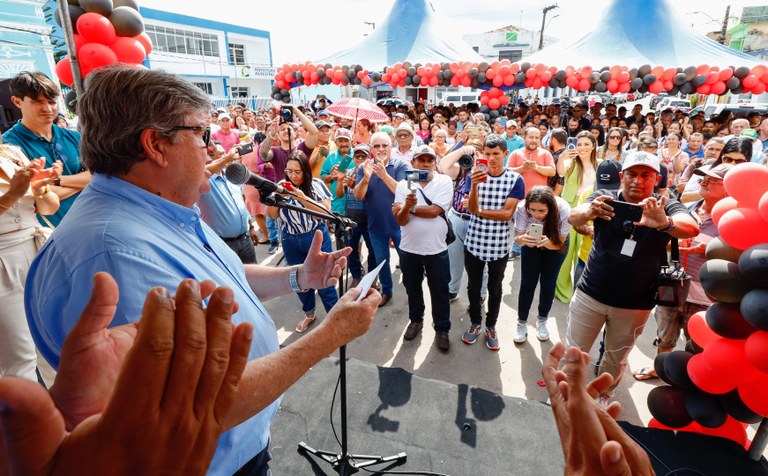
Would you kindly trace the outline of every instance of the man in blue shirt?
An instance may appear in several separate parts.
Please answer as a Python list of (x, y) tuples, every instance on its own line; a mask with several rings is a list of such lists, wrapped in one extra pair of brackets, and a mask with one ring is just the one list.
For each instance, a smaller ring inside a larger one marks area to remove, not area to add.
[(516, 120), (507, 120), (505, 140), (506, 140), (508, 153), (515, 151), (524, 147), (525, 143), (522, 137), (517, 134), (517, 130), (518, 126)]
[(359, 200), (364, 200), (368, 216), (368, 230), (377, 263), (386, 262), (381, 271), (379, 277), (382, 287), (382, 297), (381, 306), (385, 305), (391, 300), (393, 293), (393, 285), (391, 272), (389, 264), (389, 245), (390, 239), (399, 253), (400, 235), (400, 228), (392, 213), (392, 207), (398, 182), (405, 179), (405, 173), (409, 168), (407, 164), (398, 160), (390, 158), (392, 145), (390, 137), (386, 133), (377, 132), (372, 135), (371, 144), (373, 151), (373, 158), (365, 162), (358, 168), (354, 196)]
[(201, 217), (216, 233), (238, 256), (244, 264), (253, 264), (257, 263), (254, 245), (258, 240), (254, 229), (250, 222), (250, 215), (246, 207), (241, 185), (232, 184), (222, 175), (222, 171), (230, 163), (240, 158), (237, 145), (226, 153), (221, 145), (210, 142), (208, 148), (208, 154), (211, 160), (205, 167), (212, 174), (209, 180), (210, 192), (202, 195), (197, 204), (200, 210)]
[[(82, 165), (79, 152), (80, 134), (54, 125), (58, 113), (57, 100), (60, 94), (59, 87), (41, 72), (21, 72), (10, 81), (11, 100), (21, 111), (22, 119), (3, 135), (3, 142), (19, 146), (29, 159), (42, 158), (46, 159), (46, 167), (50, 167), (57, 161), (62, 161), (63, 173), (50, 189), (59, 196), (60, 206), (56, 213), (46, 217), (56, 227), (71, 207), (81, 191), (90, 181), (91, 175)], [(41, 219), (41, 224), (47, 225), (46, 221)]]
[[(337, 150), (328, 155), (323, 164), (320, 173), (320, 177), (329, 189), (331, 193), (331, 203), (332, 211), (341, 214), (345, 214), (346, 195), (337, 196), (336, 192), (339, 179), (343, 179), (347, 168), (354, 166), (351, 153), (351, 142), (352, 138), (350, 130), (344, 128), (340, 128), (335, 131), (334, 140)], [(339, 170), (339, 167), (344, 160), (347, 167), (343, 170)]]
[[(227, 431), (221, 437), (208, 474), (228, 476), (245, 467), (249, 474), (267, 474), (269, 426), (279, 404), (280, 395), (308, 369), (339, 346), (362, 334), (369, 327), (380, 298), (373, 290), (360, 303), (353, 302), (360, 292), (355, 289), (342, 298), (314, 332), (280, 350), (274, 324), (262, 304), (262, 300), (310, 288), (320, 289), (336, 284), (350, 249), (327, 253), (320, 252), (322, 234), (317, 234), (303, 265), (276, 268), (242, 264), (233, 251), (202, 221), (195, 203), (210, 190), (209, 173), (205, 169), (209, 136), (207, 96), (190, 83), (169, 73), (117, 66), (90, 74), (89, 87), (78, 103), (83, 130), (82, 157), (95, 176), (68, 215), (39, 252), (29, 270), (25, 293), (28, 323), (39, 350), (54, 367), (58, 367), (63, 341), (84, 309), (97, 271), (110, 272), (119, 286), (120, 298), (114, 311), (112, 332), (95, 332), (81, 354), (82, 363), (68, 367), (65, 389), (52, 393), (57, 405), (71, 426), (104, 409), (132, 333), (115, 331), (141, 318), (144, 295), (156, 285), (173, 290), (183, 278), (199, 282), (207, 280), (230, 288), (239, 311), (231, 317), (233, 323), (250, 322), (255, 327), (248, 362), (233, 407), (224, 420)], [(54, 387), (63, 385), (61, 371)]]

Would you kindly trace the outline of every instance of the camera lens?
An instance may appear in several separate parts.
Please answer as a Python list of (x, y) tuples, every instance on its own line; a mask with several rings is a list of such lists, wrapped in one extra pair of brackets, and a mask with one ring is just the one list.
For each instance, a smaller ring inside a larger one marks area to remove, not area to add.
[(474, 162), (474, 158), (470, 155), (466, 154), (464, 154), (459, 158), (458, 163), (461, 169), (468, 169), (472, 168)]

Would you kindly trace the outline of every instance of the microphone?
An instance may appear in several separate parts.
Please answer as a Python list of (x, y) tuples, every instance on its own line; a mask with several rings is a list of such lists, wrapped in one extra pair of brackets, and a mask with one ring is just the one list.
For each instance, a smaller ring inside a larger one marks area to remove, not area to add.
[(288, 192), (285, 187), (257, 175), (253, 173), (240, 163), (232, 163), (227, 166), (225, 173), (226, 179), (230, 182), (237, 185), (241, 185), (245, 184), (250, 185), (256, 188), (261, 192), (267, 195), (273, 193), (283, 194)]

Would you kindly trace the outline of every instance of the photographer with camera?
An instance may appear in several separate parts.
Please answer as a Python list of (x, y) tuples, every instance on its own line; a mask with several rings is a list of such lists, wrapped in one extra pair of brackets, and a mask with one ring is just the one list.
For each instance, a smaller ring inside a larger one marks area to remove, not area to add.
[(399, 182), (396, 189), (393, 207), (393, 213), (401, 231), (400, 262), (404, 284), (408, 297), (410, 323), (404, 335), (404, 340), (413, 340), (420, 333), (423, 326), (425, 308), (422, 284), (425, 273), (430, 294), (432, 314), (438, 348), (445, 353), (449, 350), (450, 310), (449, 288), (450, 270), (446, 236), (448, 231), (447, 218), (444, 213), (450, 206), (452, 189), (450, 177), (435, 172), (437, 156), (428, 145), (416, 149), (412, 162), (414, 169), (406, 172), (406, 179)]
[[(285, 172), (287, 161), (293, 149), (291, 145), (296, 133), (296, 128), (294, 122), (294, 115), (299, 118), (301, 125), (307, 130), (307, 138), (294, 149), (303, 153), (309, 158), (318, 142), (318, 130), (309, 118), (294, 106), (282, 104), (280, 111), (279, 126), (277, 120), (273, 121), (267, 133), (267, 139), (262, 142), (259, 148), (259, 154), (261, 159), (269, 164), (274, 171), (276, 181), (281, 181), (285, 179)], [(267, 227), (269, 231), (270, 246), (268, 250), (269, 254), (276, 254), (279, 248), (276, 220), (267, 216)], [(272, 146), (273, 141), (278, 138), (280, 142), (280, 146)]]
[[(479, 139), (471, 139), (465, 147), (460, 147), (447, 154), (438, 164), (439, 170), (453, 180), (454, 184), (453, 196), (450, 209), (447, 215), (456, 236), (456, 240), (448, 246), (448, 251), (450, 266), (449, 294), (451, 303), (458, 299), (464, 273), (464, 243), (471, 215), (464, 205), (467, 193), (465, 189), (467, 178), (471, 169), (474, 165), (476, 158), (482, 157), (483, 142)], [(483, 271), (481, 291), (481, 301), (485, 301), (487, 294), (488, 273), (487, 268)]]
[(598, 397), (606, 403), (623, 376), (627, 358), (645, 324), (654, 305), (654, 284), (658, 278), (669, 241), (673, 238), (686, 239), (699, 235), (699, 227), (695, 219), (680, 202), (653, 193), (661, 178), (661, 165), (658, 157), (646, 152), (636, 152), (625, 159), (620, 177), (621, 185), (619, 190), (597, 190), (571, 211), (568, 221), (575, 228), (594, 220), (594, 239), (584, 272), (577, 285), (570, 304), (566, 335), (567, 345), (575, 345), (587, 353), (605, 325), (605, 356), (602, 369), (613, 377), (614, 384)]

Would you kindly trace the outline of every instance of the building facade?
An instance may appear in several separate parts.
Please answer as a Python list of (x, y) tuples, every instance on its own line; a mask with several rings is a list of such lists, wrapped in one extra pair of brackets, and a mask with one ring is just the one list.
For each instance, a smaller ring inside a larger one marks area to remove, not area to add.
[(0, 131), (4, 131), (20, 118), (20, 112), (11, 102), (7, 82), (21, 71), (40, 71), (51, 76), (54, 69), (53, 50), (50, 39), (53, 29), (46, 21), (44, 8), (46, 0), (3, 0), (0, 6)]
[(266, 31), (203, 19), (149, 8), (141, 8), (140, 12), (144, 20), (146, 32), (153, 42), (153, 48), (144, 65), (152, 69), (161, 69), (183, 76), (209, 94), (218, 105), (237, 100), (247, 102), (250, 98), (271, 96), (271, 86), (276, 70), (273, 66), (270, 33)]
[[(523, 61), (525, 57), (537, 51), (540, 39), (540, 31), (532, 31), (510, 25), (505, 27), (479, 34), (469, 34), (463, 36), (464, 41), (469, 45), (488, 62), (498, 61), (507, 59), (513, 63)], [(543, 46), (548, 46), (556, 41), (554, 38), (545, 35)]]
[(768, 59), (768, 6), (743, 7), (740, 19), (740, 23), (728, 30), (728, 46), (734, 49), (756, 56), (761, 59)]

